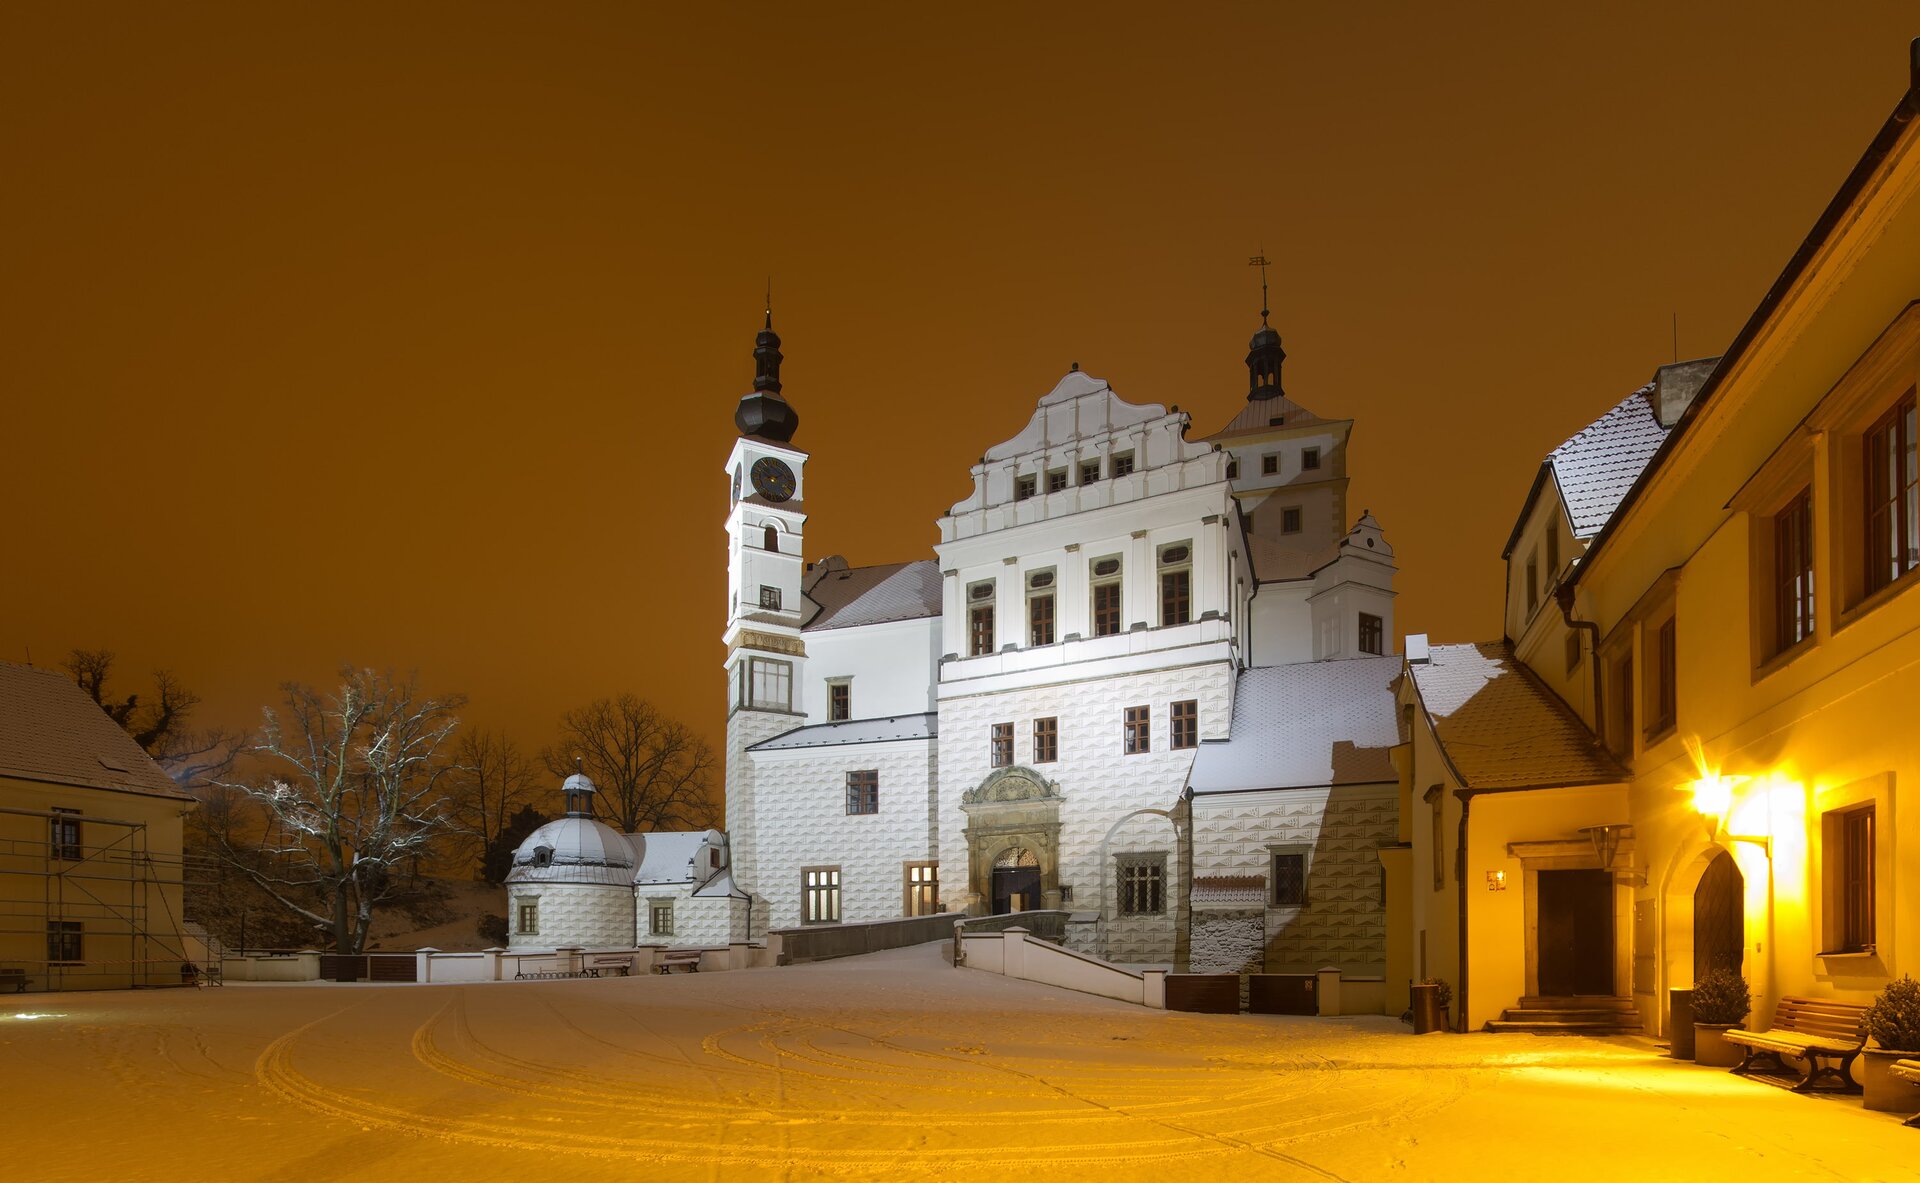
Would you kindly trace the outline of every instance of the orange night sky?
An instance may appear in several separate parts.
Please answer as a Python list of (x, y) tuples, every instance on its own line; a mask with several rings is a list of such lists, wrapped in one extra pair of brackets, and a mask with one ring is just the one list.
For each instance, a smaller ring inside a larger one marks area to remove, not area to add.
[(22, 5), (0, 9), (0, 418), (9, 452), (0, 474), (0, 658), (53, 664), (75, 645), (118, 650), (124, 691), (164, 664), (204, 695), (203, 721), (251, 724), (282, 679), (325, 680), (340, 661), (410, 669), (537, 749), (561, 709), (630, 688), (720, 739), (726, 456), (768, 274), (808, 471), (808, 555), (885, 563), (930, 556), (936, 516), (968, 490), (968, 464), (1025, 423), (1034, 403), (1075, 360), (1132, 400), (1179, 404), (1210, 434), (1243, 402), (1245, 342), (1260, 320), (1256, 251), (1272, 257), (1288, 392), (1319, 413), (1357, 419), (1351, 507), (1373, 509), (1399, 552), (1399, 630), (1467, 641), (1498, 635), (1501, 546), (1541, 455), (1672, 358), (1724, 349), (1904, 89), (1912, 5), (1641, 4), (1564, 12), (1544, 6), (1280, 5), (894, 7), (554, 5)]

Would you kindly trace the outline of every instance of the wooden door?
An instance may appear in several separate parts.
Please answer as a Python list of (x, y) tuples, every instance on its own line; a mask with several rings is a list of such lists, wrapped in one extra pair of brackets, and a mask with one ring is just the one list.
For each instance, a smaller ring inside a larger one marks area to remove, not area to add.
[(1543, 996), (1613, 995), (1613, 943), (1612, 874), (1601, 870), (1539, 871), (1537, 891), (1538, 947), (1538, 991)]
[(1744, 920), (1743, 879), (1731, 855), (1723, 850), (1712, 861), (1695, 889), (1693, 918), (1694, 978), (1696, 982), (1711, 968), (1725, 968), (1739, 974), (1742, 968), (1744, 955)]

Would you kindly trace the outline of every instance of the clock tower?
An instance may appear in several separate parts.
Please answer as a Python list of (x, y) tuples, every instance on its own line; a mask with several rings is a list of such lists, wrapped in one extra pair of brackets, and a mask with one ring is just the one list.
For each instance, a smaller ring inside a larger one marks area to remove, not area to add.
[(752, 391), (740, 401), (734, 420), (740, 433), (724, 468), (728, 485), (728, 604), (724, 638), (728, 713), (726, 766), (726, 811), (736, 889), (753, 894), (751, 931), (765, 932), (765, 908), (757, 881), (757, 826), (761, 809), (746, 748), (806, 723), (802, 692), (805, 649), (801, 636), (803, 555), (805, 453), (791, 446), (799, 416), (781, 395), (779, 338), (772, 328), (770, 308), (753, 350), (756, 372)]

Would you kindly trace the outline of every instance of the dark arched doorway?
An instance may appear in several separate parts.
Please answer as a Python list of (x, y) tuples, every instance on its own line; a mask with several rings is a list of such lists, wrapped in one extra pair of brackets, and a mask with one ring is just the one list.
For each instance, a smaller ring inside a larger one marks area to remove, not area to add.
[(1694, 890), (1693, 915), (1694, 977), (1696, 982), (1710, 969), (1723, 968), (1740, 973), (1744, 958), (1744, 880), (1730, 853), (1722, 849), (1709, 865)]

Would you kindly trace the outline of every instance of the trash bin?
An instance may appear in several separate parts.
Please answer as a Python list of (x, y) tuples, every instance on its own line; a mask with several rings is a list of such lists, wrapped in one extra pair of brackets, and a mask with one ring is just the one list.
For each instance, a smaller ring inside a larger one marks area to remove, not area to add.
[(1668, 1032), (1671, 1057), (1680, 1060), (1695, 1060), (1695, 1033), (1692, 1004), (1692, 989), (1672, 988), (1670, 993)]
[(1447, 1015), (1440, 1003), (1440, 984), (1415, 984), (1410, 987), (1414, 1034), (1424, 1034), (1447, 1029)]

